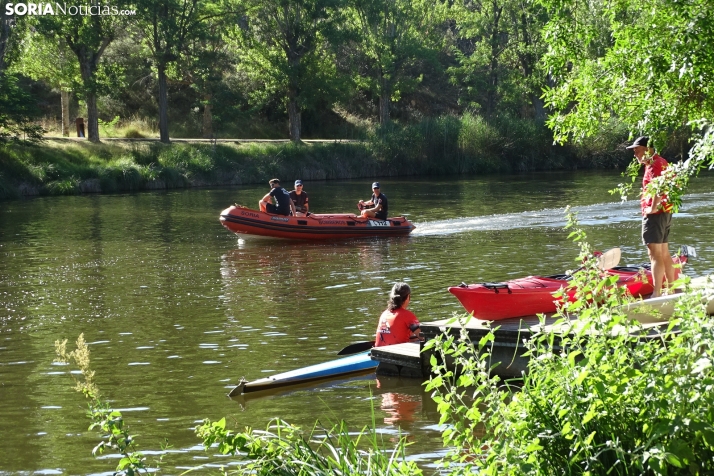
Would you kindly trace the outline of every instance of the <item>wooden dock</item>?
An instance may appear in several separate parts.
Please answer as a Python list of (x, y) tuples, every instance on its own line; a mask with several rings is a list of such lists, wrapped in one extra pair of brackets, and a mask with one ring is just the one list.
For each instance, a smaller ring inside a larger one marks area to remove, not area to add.
[[(476, 344), (493, 329), (495, 338), (491, 350), (492, 360), (499, 363), (494, 369), (494, 373), (504, 378), (519, 377), (527, 370), (528, 359), (522, 355), (525, 351), (524, 342), (528, 340), (536, 333), (540, 331), (540, 319), (536, 316), (526, 316), (528, 317), (511, 318), (493, 322), (472, 319), (465, 325), (470, 341)], [(459, 336), (463, 327), (457, 322), (450, 322), (451, 318), (438, 321), (425, 323), (421, 327), (422, 333), (427, 340), (434, 338), (440, 334)], [(420, 356), (427, 366), (434, 351), (426, 351)], [(546, 317), (545, 325), (552, 325), (558, 319), (551, 317)], [(429, 366), (423, 368), (428, 371)]]
[(420, 354), (422, 345), (415, 343), (405, 343), (380, 347), (374, 347), (371, 352), (372, 359), (379, 361), (376, 373), (380, 375), (421, 378), (425, 375), (428, 375), (429, 369), (424, 372), (422, 368), (422, 359)]
[[(546, 317), (545, 324), (546, 328), (542, 328), (538, 316), (528, 316), (491, 322), (472, 319), (465, 326), (471, 341), (477, 343), (494, 328), (494, 340), (491, 353), (493, 361), (500, 363), (494, 368), (494, 373), (504, 378), (520, 378), (527, 369), (529, 359), (523, 356), (525, 349), (524, 342), (529, 340), (533, 335), (552, 326), (557, 319), (552, 317)], [(380, 361), (376, 374), (422, 378), (426, 378), (430, 372), (430, 361), (433, 351), (420, 351), (424, 347), (414, 344), (401, 344), (372, 349), (372, 359)], [(457, 322), (450, 322), (451, 318), (437, 321), (421, 323), (421, 331), (427, 341), (441, 334), (460, 336), (462, 326)], [(653, 338), (660, 336), (660, 328), (667, 325), (667, 321), (642, 324), (642, 327), (649, 330), (648, 337)], [(711, 287), (714, 280), (714, 275), (692, 279), (691, 285), (693, 289)], [(574, 316), (570, 322), (559, 324), (567, 326), (574, 324), (578, 319)], [(554, 351), (558, 349), (556, 344)]]
[[(531, 339), (536, 333), (551, 330), (557, 318), (547, 317), (543, 327), (537, 316), (520, 317), (495, 322), (481, 321), (473, 319), (465, 325), (469, 338), (475, 345), (493, 329), (495, 339), (491, 345), (491, 359), (495, 366), (492, 372), (503, 378), (521, 378), (528, 368), (528, 357), (523, 356), (526, 349), (525, 342)], [(426, 378), (430, 373), (430, 362), (433, 350), (424, 351), (422, 345), (407, 343), (373, 349), (371, 355), (373, 360), (380, 361), (376, 371), (378, 375), (385, 375), (418, 378)], [(459, 322), (450, 322), (451, 318), (422, 324), (421, 329), (426, 341), (442, 334), (459, 336), (462, 328)], [(659, 329), (667, 326), (667, 322), (655, 322), (641, 325), (649, 331), (647, 339), (661, 337)], [(574, 317), (568, 322), (557, 324), (559, 327), (575, 325), (578, 319)], [(557, 352), (560, 348), (556, 343), (552, 349)]]

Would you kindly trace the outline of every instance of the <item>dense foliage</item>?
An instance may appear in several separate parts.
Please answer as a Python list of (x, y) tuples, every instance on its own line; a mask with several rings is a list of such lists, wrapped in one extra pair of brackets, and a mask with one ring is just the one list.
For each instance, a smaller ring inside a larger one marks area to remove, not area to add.
[[(549, 49), (542, 59), (552, 78), (552, 85), (546, 92), (546, 100), (555, 112), (549, 120), (557, 140), (577, 139), (598, 134), (601, 123), (614, 118), (622, 122), (633, 135), (646, 135), (652, 138), (650, 144), (660, 151), (680, 135), (692, 136), (693, 147), (689, 162), (679, 165), (667, 180), (653, 185), (651, 192), (667, 193), (676, 204), (680, 201), (688, 179), (708, 164), (713, 167), (711, 124), (714, 113), (714, 97), (711, 90), (714, 77), (714, 14), (708, 2), (701, 0), (663, 1), (659, 0), (571, 2), (566, 0), (540, 0), (548, 9), (550, 19), (544, 30)], [(626, 196), (630, 187), (620, 186), (620, 192)], [(633, 167), (631, 176), (633, 181), (639, 167)], [(677, 183), (672, 182), (673, 176), (680, 177)]]
[[(18, 71), (59, 91), (72, 93), (67, 97), (74, 115), (88, 115), (89, 138), (98, 140), (99, 120), (109, 121), (119, 115), (121, 123), (151, 122), (148, 133), (168, 142), (169, 133), (196, 136), (237, 136), (242, 127), (254, 137), (360, 137), (375, 124), (418, 122), (424, 118), (469, 112), (487, 117), (544, 118), (541, 96), (545, 75), (537, 65), (543, 49), (540, 31), (544, 22), (543, 9), (524, 2), (509, 0), (447, 3), (436, 0), (401, 2), (378, 0), (303, 0), (296, 2), (237, 0), (150, 0), (114, 3), (118, 9), (134, 11), (134, 15), (71, 16), (57, 15), (10, 15), (7, 24), (16, 46), (13, 61)], [(53, 105), (40, 97), (46, 116), (59, 117), (59, 97)], [(60, 61), (52, 63), (43, 60), (53, 47)]]

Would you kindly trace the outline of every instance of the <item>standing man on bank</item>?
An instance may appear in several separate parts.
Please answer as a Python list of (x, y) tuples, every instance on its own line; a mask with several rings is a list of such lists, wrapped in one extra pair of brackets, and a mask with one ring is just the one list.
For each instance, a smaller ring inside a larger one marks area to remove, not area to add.
[[(271, 188), (270, 192), (263, 197), (259, 202), (260, 211), (275, 214), (288, 216), (292, 213), (294, 216), (295, 212), (295, 208), (289, 194), (285, 189), (281, 187), (279, 179), (275, 178), (268, 181)], [(272, 203), (271, 198), (275, 198), (275, 204)]]
[(360, 200), (358, 204), (358, 209), (360, 210), (363, 217), (376, 218), (383, 220), (386, 220), (388, 216), (388, 206), (387, 197), (380, 192), (380, 186), (379, 182), (374, 182), (372, 185), (373, 194), (370, 200), (366, 202)]
[(657, 194), (653, 195), (647, 192), (647, 186), (655, 178), (661, 175), (668, 166), (668, 162), (656, 153), (653, 148), (649, 146), (649, 137), (643, 136), (638, 138), (626, 149), (632, 149), (639, 163), (645, 165), (642, 187), (641, 203), (642, 215), (642, 234), (643, 242), (647, 247), (651, 265), (654, 290), (651, 297), (657, 297), (661, 295), (664, 278), (669, 284), (675, 281), (675, 272), (668, 246), (668, 239), (672, 218), (672, 205), (668, 203), (667, 196)]
[(309, 211), (308, 194), (303, 191), (303, 182), (299, 179), (294, 182), (295, 189), (289, 193), (291, 199), (293, 203), (295, 208), (298, 213), (307, 214)]

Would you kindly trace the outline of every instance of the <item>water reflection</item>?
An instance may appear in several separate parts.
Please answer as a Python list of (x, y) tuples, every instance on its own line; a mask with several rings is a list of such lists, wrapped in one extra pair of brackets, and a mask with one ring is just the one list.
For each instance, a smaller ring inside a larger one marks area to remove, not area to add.
[[(413, 385), (406, 385), (399, 379), (391, 379), (387, 377), (376, 377), (376, 391), (381, 393), (381, 401), (380, 408), (386, 414), (383, 420), (386, 424), (400, 427), (403, 431), (408, 431), (412, 426), (415, 421), (416, 413), (421, 410), (424, 397), (423, 392), (414, 392), (414, 382), (409, 382)], [(411, 393), (406, 393), (408, 389)], [(415, 390), (419, 390), (418, 386)]]

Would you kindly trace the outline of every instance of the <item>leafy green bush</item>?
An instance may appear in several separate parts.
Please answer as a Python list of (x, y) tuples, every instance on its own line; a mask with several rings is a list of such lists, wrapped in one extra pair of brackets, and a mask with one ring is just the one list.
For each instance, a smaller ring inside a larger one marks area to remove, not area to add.
[(133, 127), (128, 127), (128, 128), (124, 130), (123, 136), (126, 138), (143, 138), (147, 137), (137, 128)]
[(45, 186), (47, 193), (51, 195), (72, 195), (76, 194), (79, 186), (78, 180), (74, 178), (70, 178), (68, 179), (52, 181), (48, 182)]
[[(445, 444), (452, 449), (444, 463), (456, 474), (515, 475), (632, 475), (713, 474), (714, 464), (714, 325), (697, 296), (679, 300), (673, 319), (654, 336), (628, 318), (618, 306), (626, 299), (612, 277), (598, 280), (595, 265), (588, 265), (574, 277), (577, 299), (568, 309), (579, 314), (578, 320), (571, 323), (564, 308), (559, 311), (560, 320), (548, 328), (541, 320), (542, 331), (526, 343), (529, 369), (520, 382), (503, 381), (490, 373), (491, 366), (489, 345), (494, 339), (493, 331), (474, 345), (463, 332), (461, 339), (440, 338), (428, 343), (444, 359), (454, 359), (459, 374), (449, 370), (434, 357), (432, 361), (434, 375), (426, 386), (433, 391), (443, 422), (450, 425), (443, 435)], [(580, 257), (593, 257), (585, 243)], [(576, 232), (576, 239), (584, 239), (584, 234)]]
[(349, 431), (344, 421), (329, 430), (313, 429), (308, 433), (279, 419), (273, 420), (265, 431), (248, 429), (241, 434), (226, 430), (225, 418), (215, 422), (206, 421), (196, 431), (207, 449), (217, 444), (218, 451), (223, 454), (239, 455), (245, 464), (231, 474), (270, 476), (278, 474), (285, 476), (330, 476), (334, 475), (417, 476), (422, 474), (416, 463), (406, 461), (406, 441), (402, 436), (393, 451), (383, 450), (384, 443), (374, 430), (366, 428), (355, 437)]

